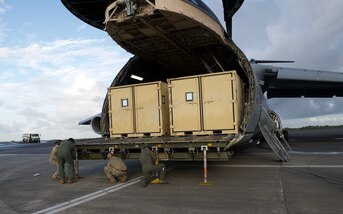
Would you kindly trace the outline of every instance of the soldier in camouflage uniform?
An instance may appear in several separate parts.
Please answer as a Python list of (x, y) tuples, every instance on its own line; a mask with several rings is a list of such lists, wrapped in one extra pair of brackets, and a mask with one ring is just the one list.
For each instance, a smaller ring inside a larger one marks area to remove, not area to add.
[(108, 162), (106, 166), (104, 167), (104, 171), (106, 176), (111, 183), (116, 183), (116, 181), (119, 181), (124, 183), (126, 181), (127, 177), (126, 172), (127, 174), (127, 167), (123, 161), (119, 158), (115, 156), (111, 153), (109, 153), (107, 157), (108, 157)]
[(165, 165), (163, 164), (154, 164), (155, 160), (155, 158), (150, 146), (148, 145), (144, 145), (144, 147), (141, 151), (140, 157), (140, 161), (142, 168), (143, 176), (144, 176), (141, 182), (142, 186), (145, 187), (152, 181), (152, 177), (157, 173), (159, 174), (159, 178), (160, 182), (158, 183), (168, 183), (162, 179), (165, 177)]
[(59, 167), (58, 163), (57, 154), (58, 148), (61, 142), (61, 140), (56, 140), (56, 143), (55, 141), (54, 146), (50, 154), (49, 158), (49, 162), (54, 165), (55, 165), (57, 169), (56, 170), (52, 177), (52, 179), (57, 180), (59, 180)]
[(60, 183), (63, 184), (65, 183), (65, 173), (64, 168), (66, 162), (68, 166), (68, 183), (74, 183), (75, 181), (75, 175), (74, 160), (76, 157), (76, 147), (74, 144), (75, 142), (73, 138), (70, 138), (66, 141), (61, 142), (59, 148), (57, 152), (57, 155), (59, 167)]

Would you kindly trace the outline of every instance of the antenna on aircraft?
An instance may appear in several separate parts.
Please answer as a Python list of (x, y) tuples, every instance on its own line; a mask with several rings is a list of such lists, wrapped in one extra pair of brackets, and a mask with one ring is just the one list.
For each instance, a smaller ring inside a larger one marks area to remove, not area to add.
[(295, 61), (290, 61), (274, 60), (256, 60), (252, 58), (251, 60), (250, 58), (250, 63), (253, 64), (269, 63), (295, 63)]

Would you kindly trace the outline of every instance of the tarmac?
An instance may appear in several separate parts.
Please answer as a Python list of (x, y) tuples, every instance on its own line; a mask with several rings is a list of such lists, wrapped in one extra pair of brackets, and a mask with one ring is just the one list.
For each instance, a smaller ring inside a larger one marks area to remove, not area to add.
[(80, 160), (80, 174), (82, 178), (75, 183), (62, 185), (50, 178), (56, 168), (48, 163), (48, 157), (53, 143), (30, 144), (0, 143), (0, 213), (150, 213), (219, 213), (252, 213), (256, 214), (277, 213), (293, 214), (302, 213), (343, 213), (343, 129), (329, 129), (331, 130), (291, 131), (289, 142), (292, 149), (289, 162), (285, 163), (279, 162), (267, 145), (263, 144), (235, 153), (229, 161), (208, 163), (208, 180), (210, 185), (200, 185), (203, 180), (203, 162), (166, 162), (168, 170), (166, 178), (170, 184), (152, 184), (145, 188), (141, 186), (139, 180), (142, 175), (138, 161), (126, 161), (128, 168), (128, 181), (124, 183), (112, 184), (107, 181), (102, 168), (106, 165), (106, 160)]

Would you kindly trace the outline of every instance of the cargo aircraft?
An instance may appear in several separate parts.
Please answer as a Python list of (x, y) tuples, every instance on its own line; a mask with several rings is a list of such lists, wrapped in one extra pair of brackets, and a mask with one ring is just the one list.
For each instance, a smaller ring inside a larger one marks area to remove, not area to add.
[(235, 71), (243, 83), (241, 87), (243, 103), (238, 133), (228, 136), (215, 133), (211, 136), (199, 136), (139, 138), (131, 138), (110, 139), (108, 96), (106, 96), (101, 113), (80, 122), (81, 125), (91, 125), (94, 131), (103, 137), (91, 142), (82, 142), (78, 144), (79, 154), (80, 159), (89, 159), (104, 158), (107, 150), (114, 150), (127, 159), (134, 159), (138, 157), (139, 149), (143, 143), (151, 143), (160, 154), (161, 159), (172, 160), (202, 160), (201, 149), (208, 149), (208, 158), (215, 160), (225, 160), (231, 155), (230, 150), (237, 146), (243, 146), (264, 138), (280, 160), (288, 161), (288, 145), (278, 115), (268, 107), (267, 100), (271, 98), (299, 97), (314, 97), (327, 98), (343, 96), (343, 74), (329, 71), (309, 70), (263, 65), (263, 63), (277, 63), (286, 61), (273, 61), (249, 60), (234, 42), (232, 38), (232, 18), (242, 5), (245, 0), (222, 0), (226, 25), (226, 31), (216, 16), (202, 0), (60, 0), (69, 11), (84, 22), (107, 33), (121, 47), (134, 55), (119, 72), (113, 81), (110, 87), (128, 85), (142, 82), (165, 81), (172, 78), (229, 71)]

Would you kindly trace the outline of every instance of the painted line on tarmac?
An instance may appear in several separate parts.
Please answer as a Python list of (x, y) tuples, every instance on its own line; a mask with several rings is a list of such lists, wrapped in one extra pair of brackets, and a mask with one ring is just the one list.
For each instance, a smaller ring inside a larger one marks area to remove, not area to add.
[(208, 165), (209, 169), (211, 167), (220, 167), (237, 168), (278, 168), (282, 167), (287, 168), (305, 168), (309, 167), (312, 168), (343, 168), (343, 165), (310, 165), (306, 164), (292, 165), (281, 165), (283, 166), (277, 165), (266, 165), (252, 164), (250, 165)]
[(0, 158), (2, 156), (19, 156), (17, 155), (24, 156), (34, 156), (32, 155), (37, 156), (47, 156), (50, 154), (32, 154), (34, 153), (30, 154), (26, 154), (14, 153), (8, 153), (6, 154), (0, 154)]
[[(297, 151), (288, 151), (288, 154), (294, 154), (311, 155), (343, 155), (343, 152), (313, 152)], [(249, 152), (251, 153), (247, 153), (245, 154), (254, 155), (264, 155), (275, 154), (272, 152)]]
[(292, 154), (302, 154), (317, 155), (343, 155), (343, 152), (311, 152), (295, 151), (290, 151), (287, 153)]
[(15, 154), (0, 154), (0, 157), (3, 157), (17, 155)]
[(142, 176), (133, 179), (126, 183), (124, 183), (107, 188), (100, 190), (95, 192), (75, 199), (62, 203), (56, 205), (36, 212), (33, 214), (39, 214), (44, 213), (51, 214), (59, 212), (67, 209), (81, 204), (100, 197), (108, 194), (122, 189), (130, 186), (139, 182)]
[[(56, 213), (84, 203), (100, 197), (106, 195), (110, 193), (115, 192), (132, 185), (138, 183), (143, 176), (142, 176), (135, 178), (125, 183), (123, 183), (107, 188), (89, 194), (66, 202), (62, 203), (56, 205), (33, 213), (34, 214), (43, 214), (41, 213), (47, 214), (51, 214)], [(179, 166), (172, 166), (165, 170), (168, 171), (175, 169)]]

